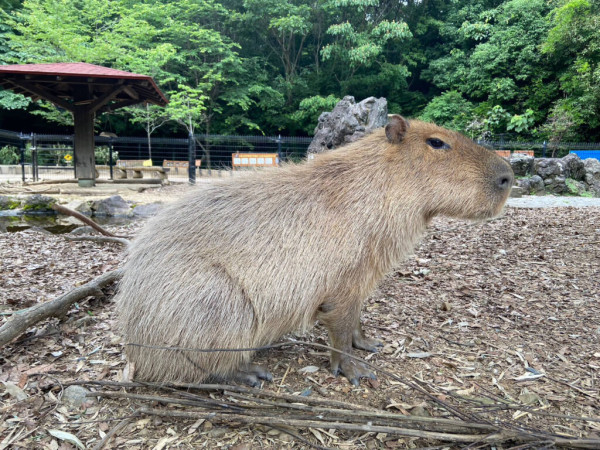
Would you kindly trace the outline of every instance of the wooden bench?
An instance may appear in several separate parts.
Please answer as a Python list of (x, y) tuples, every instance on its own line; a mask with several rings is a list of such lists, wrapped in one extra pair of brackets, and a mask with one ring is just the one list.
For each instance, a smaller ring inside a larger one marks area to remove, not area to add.
[(269, 167), (277, 167), (279, 163), (278, 153), (241, 153), (237, 152), (237, 153), (232, 154), (232, 165), (233, 169), (240, 168)]
[(132, 178), (137, 179), (143, 178), (143, 174), (144, 172), (157, 174), (159, 179), (163, 180), (167, 179), (167, 173), (170, 169), (159, 166), (146, 166), (142, 165), (149, 160), (118, 160), (116, 166), (114, 167), (115, 171), (114, 175), (116, 179), (127, 179), (128, 175), (128, 171), (132, 172)]
[[(172, 173), (178, 174), (180, 169), (185, 170), (186, 174), (189, 167), (189, 161), (171, 160), (163, 160), (163, 164), (162, 167), (171, 170), (175, 171)], [(201, 164), (201, 160), (198, 158), (195, 162), (195, 167), (200, 169)]]

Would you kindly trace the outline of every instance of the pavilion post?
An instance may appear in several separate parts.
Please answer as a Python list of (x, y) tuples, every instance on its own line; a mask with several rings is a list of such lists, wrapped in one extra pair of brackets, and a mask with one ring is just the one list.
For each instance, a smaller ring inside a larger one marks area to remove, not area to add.
[(95, 168), (94, 145), (94, 124), (95, 114), (87, 109), (82, 107), (80, 108), (74, 108), (73, 112), (74, 122), (74, 147), (75, 175), (78, 180), (79, 187), (90, 187), (95, 186)]

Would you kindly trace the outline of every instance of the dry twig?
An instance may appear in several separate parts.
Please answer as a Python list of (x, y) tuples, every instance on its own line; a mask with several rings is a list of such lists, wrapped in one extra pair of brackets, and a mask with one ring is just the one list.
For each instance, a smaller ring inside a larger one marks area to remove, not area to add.
[(14, 312), (10, 318), (0, 329), (0, 346), (5, 345), (17, 337), (29, 327), (42, 320), (51, 317), (59, 317), (65, 314), (72, 304), (89, 296), (99, 296), (103, 295), (101, 288), (111, 284), (119, 279), (122, 275), (122, 269), (118, 269), (108, 272), (85, 284), (76, 288), (69, 292), (51, 301), (42, 303), (26, 309)]

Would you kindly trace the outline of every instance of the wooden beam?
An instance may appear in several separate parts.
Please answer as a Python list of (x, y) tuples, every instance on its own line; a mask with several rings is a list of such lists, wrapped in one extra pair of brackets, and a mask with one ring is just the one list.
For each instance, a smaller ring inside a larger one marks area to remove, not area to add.
[(94, 113), (115, 98), (115, 97), (126, 89), (126, 86), (120, 85), (115, 89), (109, 92), (103, 96), (98, 98), (92, 102), (89, 106), (89, 110)]
[(144, 100), (134, 99), (130, 99), (128, 100), (124, 100), (108, 105), (105, 106), (101, 109), (96, 112), (108, 112), (113, 111), (120, 108), (137, 104), (142, 102)]
[(38, 96), (52, 102), (58, 106), (68, 110), (73, 111), (74, 106), (67, 101), (55, 95), (39, 84), (35, 84), (31, 85), (26, 82), (19, 82), (11, 80), (12, 84), (30, 93)]
[(139, 100), (139, 94), (130, 86), (125, 86), (125, 88), (124, 90), (132, 99)]

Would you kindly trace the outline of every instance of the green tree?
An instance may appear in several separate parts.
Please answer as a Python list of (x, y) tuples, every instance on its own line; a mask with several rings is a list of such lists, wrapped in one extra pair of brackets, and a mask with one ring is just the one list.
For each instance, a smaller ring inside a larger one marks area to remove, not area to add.
[(491, 7), (490, 2), (480, 1), (462, 5), (441, 28), (441, 33), (449, 42), (446, 55), (432, 61), (424, 75), (440, 89), (457, 89), (470, 101), (478, 103), (479, 114), (484, 117), (497, 105), (514, 114), (529, 109), (537, 112), (533, 119), (538, 120), (545, 115), (557, 93), (557, 86), (550, 69), (539, 51), (539, 47), (546, 37), (549, 27), (545, 17), (550, 8), (544, 0), (508, 0)]
[(431, 100), (424, 109), (420, 117), (420, 119), (438, 124), (458, 131), (465, 132), (470, 122), (472, 121), (474, 112), (474, 105), (468, 101), (464, 99), (460, 93), (456, 91), (448, 91)]
[(552, 26), (542, 47), (542, 51), (549, 57), (558, 75), (561, 95), (554, 103), (552, 112), (549, 117), (550, 130), (559, 117), (558, 123), (564, 123), (566, 117), (574, 128), (589, 136), (600, 132), (600, 39), (598, 33), (598, 25), (600, 21), (600, 2), (596, 0), (576, 0), (568, 1), (562, 0), (548, 15), (548, 23)]
[(151, 137), (154, 132), (170, 120), (168, 115), (164, 108), (146, 103), (144, 104), (126, 108), (126, 113), (130, 115), (130, 122), (133, 124), (139, 124), (143, 127), (146, 134), (148, 147), (148, 159), (152, 160), (152, 144)]
[[(13, 33), (7, 33), (8, 43), (12, 53), (4, 60), (14, 63), (85, 62), (156, 76), (165, 76), (161, 69), (174, 55), (173, 45), (158, 40), (159, 31), (145, 19), (150, 8), (154, 8), (153, 12), (156, 16), (165, 6), (158, 4), (145, 4), (136, 2), (101, 0), (65, 0), (58, 2), (51, 0), (25, 0), (21, 8), (15, 11), (6, 23), (12, 28)], [(34, 112), (48, 120), (65, 124), (70, 122), (70, 118), (49, 103), (42, 102), (42, 106)]]

